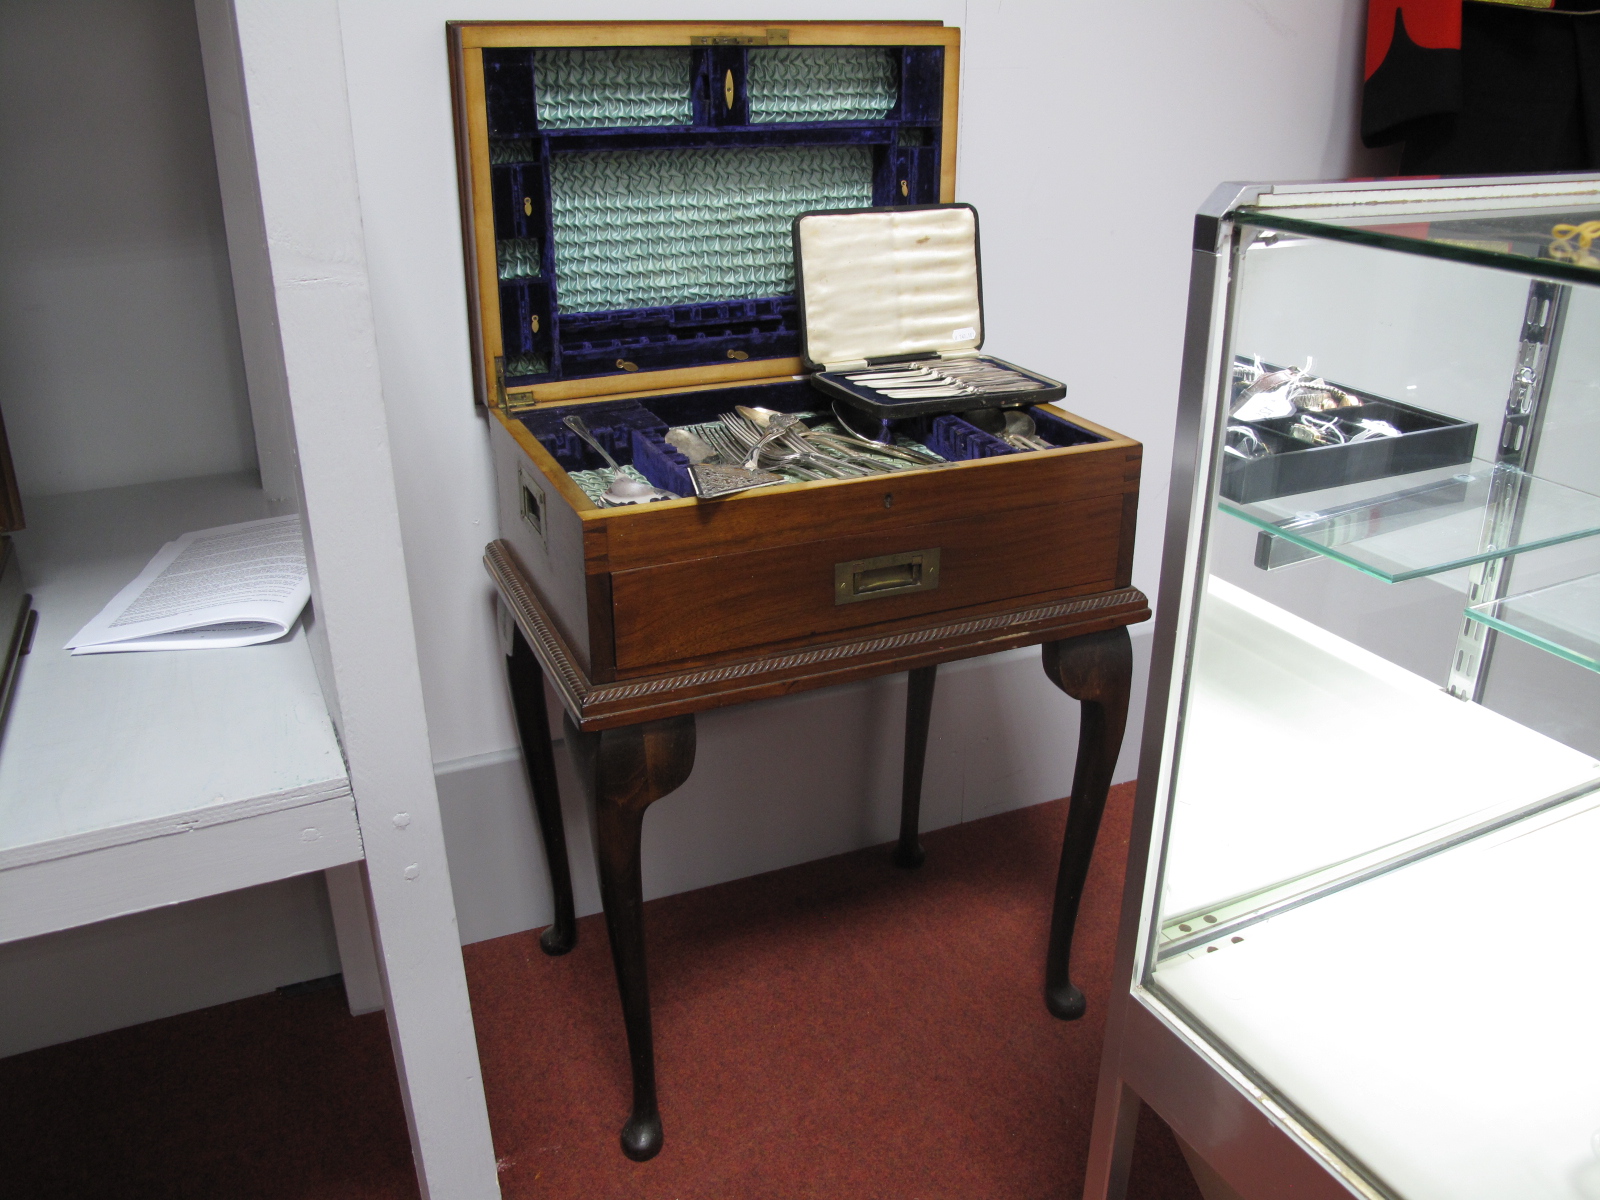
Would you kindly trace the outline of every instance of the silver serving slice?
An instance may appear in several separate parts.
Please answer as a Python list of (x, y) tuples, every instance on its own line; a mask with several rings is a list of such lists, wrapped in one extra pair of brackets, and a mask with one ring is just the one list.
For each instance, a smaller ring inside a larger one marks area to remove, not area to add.
[(781, 476), (770, 472), (722, 465), (718, 463), (703, 462), (690, 466), (689, 474), (698, 496), (707, 499), (719, 498), (754, 489), (789, 482)]

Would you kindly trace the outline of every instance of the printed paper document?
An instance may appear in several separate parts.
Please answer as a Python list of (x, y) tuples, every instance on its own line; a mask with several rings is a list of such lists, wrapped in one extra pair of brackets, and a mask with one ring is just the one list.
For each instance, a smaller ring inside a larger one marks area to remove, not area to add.
[(65, 646), (75, 654), (238, 647), (276, 640), (289, 633), (310, 596), (300, 516), (292, 515), (191, 532), (164, 546), (143, 571)]

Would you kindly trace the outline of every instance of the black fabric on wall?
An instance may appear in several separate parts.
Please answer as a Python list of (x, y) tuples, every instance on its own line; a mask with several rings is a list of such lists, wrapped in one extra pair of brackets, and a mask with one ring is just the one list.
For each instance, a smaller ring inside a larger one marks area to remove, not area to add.
[(1469, 3), (1464, 6), (1462, 33), (1462, 95), (1460, 111), (1423, 118), (1407, 126), (1400, 171), (1407, 175), (1536, 173), (1600, 168), (1600, 16), (1520, 10), (1498, 5)]
[(1414, 41), (1406, 25), (1404, 9), (1395, 9), (1391, 40), (1381, 63), (1366, 80), (1363, 86), (1361, 135), (1364, 143), (1373, 148), (1405, 139), (1421, 120), (1440, 115), (1454, 116), (1461, 106), (1461, 53), (1459, 47), (1425, 47)]

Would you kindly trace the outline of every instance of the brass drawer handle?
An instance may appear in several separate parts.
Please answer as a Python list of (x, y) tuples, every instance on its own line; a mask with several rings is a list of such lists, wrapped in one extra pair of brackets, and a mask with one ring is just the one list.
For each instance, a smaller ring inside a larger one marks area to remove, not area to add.
[(834, 600), (836, 605), (936, 589), (939, 581), (940, 549), (933, 548), (835, 564)]

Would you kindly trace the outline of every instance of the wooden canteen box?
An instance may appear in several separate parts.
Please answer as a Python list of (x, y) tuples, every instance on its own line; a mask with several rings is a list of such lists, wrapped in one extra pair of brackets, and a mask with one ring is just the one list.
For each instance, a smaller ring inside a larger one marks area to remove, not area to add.
[[(776, 653), (1129, 587), (1141, 449), (1138, 443), (1051, 404), (1032, 410), (1048, 450), (1019, 450), (952, 413), (908, 417), (895, 429), (952, 461), (880, 475), (784, 483), (713, 500), (694, 497), (684, 456), (665, 437), (670, 428), (711, 422), (740, 405), (829, 417), (829, 400), (806, 377), (790, 237), (794, 217), (819, 210), (916, 208), (953, 202), (959, 32), (934, 23), (461, 23), (449, 26), (477, 397), (490, 411), (502, 538), (511, 545), (552, 624), (594, 684), (753, 660)], [(683, 498), (617, 508), (598, 502), (603, 462), (561, 419), (575, 413), (618, 461)]]

